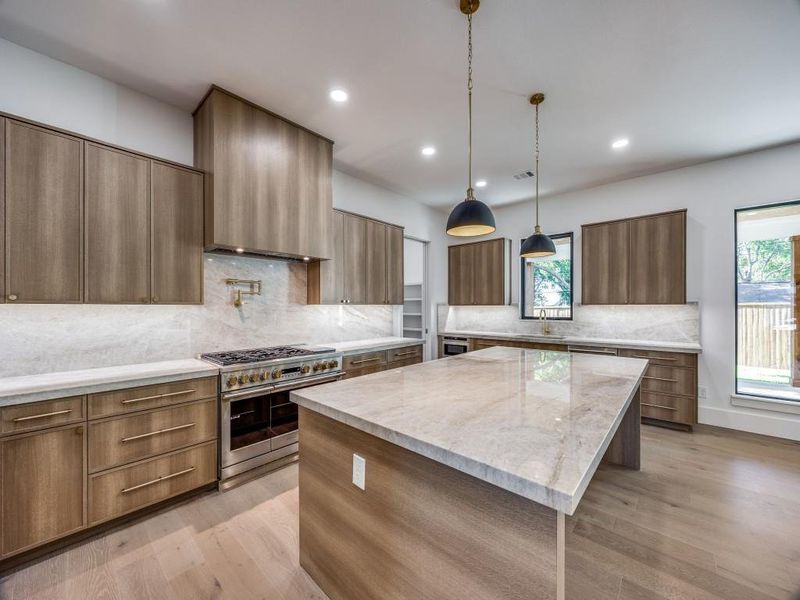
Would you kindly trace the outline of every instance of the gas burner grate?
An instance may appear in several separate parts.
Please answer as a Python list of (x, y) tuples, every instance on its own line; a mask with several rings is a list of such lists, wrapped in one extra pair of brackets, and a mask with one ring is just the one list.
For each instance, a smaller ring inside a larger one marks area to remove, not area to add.
[(334, 352), (335, 350), (331, 348), (317, 348), (311, 349), (286, 346), (241, 350), (220, 352), (201, 354), (201, 358), (207, 361), (223, 366), (254, 363), (287, 358), (310, 356)]

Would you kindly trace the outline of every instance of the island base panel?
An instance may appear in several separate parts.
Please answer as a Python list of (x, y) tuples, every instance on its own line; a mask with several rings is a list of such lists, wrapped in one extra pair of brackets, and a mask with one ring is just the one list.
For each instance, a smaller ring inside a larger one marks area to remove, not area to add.
[[(563, 598), (564, 540), (563, 514), (312, 411), (300, 407), (300, 467), (299, 482), (300, 564), (332, 600), (362, 600), (412, 598), (533, 600)], [(352, 484), (353, 453), (366, 458), (366, 485), (364, 491)]]
[(603, 462), (622, 466), (637, 470), (640, 470), (641, 442), (641, 415), (640, 392), (638, 388), (603, 458)]

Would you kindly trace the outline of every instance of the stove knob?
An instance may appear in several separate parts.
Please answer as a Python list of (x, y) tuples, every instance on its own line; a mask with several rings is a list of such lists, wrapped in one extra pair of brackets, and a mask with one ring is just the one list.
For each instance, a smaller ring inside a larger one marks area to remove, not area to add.
[(260, 374), (259, 378), (261, 381), (265, 381), (267, 378), (268, 380), (269, 374), (265, 371)]
[(315, 363), (313, 367), (313, 370), (316, 372), (323, 369), (322, 365), (319, 363)]
[(256, 374), (253, 374), (249, 375), (249, 380), (252, 384), (253, 383), (257, 381), (257, 376)]
[(234, 386), (238, 382), (237, 377), (233, 376), (230, 376), (227, 380), (227, 386), (230, 387)]
[(302, 374), (307, 374), (311, 371), (311, 367), (308, 365), (304, 365), (301, 370)]
[(279, 379), (282, 375), (282, 371), (281, 369), (277, 369), (272, 372), (272, 378), (275, 379)]
[(240, 375), (238, 378), (238, 382), (240, 385), (248, 382), (248, 379), (246, 375)]
[(327, 363), (328, 368), (332, 369), (337, 367), (338, 366), (338, 362), (332, 360)]

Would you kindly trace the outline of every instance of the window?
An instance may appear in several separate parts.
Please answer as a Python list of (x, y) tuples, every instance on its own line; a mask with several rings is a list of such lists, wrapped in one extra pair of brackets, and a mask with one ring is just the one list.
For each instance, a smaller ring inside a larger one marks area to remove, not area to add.
[(572, 319), (573, 277), (573, 236), (572, 232), (550, 236), (556, 246), (556, 254), (550, 257), (521, 259), (521, 272), (522, 276), (521, 287), (521, 319), (539, 319), (542, 309), (548, 319)]
[(793, 368), (797, 360), (795, 344), (795, 310), (797, 289), (793, 283), (792, 273), (793, 255), (795, 260), (800, 259), (800, 236), (800, 213), (800, 201), (769, 206), (735, 210), (736, 324), (736, 393), (800, 401), (800, 372)]

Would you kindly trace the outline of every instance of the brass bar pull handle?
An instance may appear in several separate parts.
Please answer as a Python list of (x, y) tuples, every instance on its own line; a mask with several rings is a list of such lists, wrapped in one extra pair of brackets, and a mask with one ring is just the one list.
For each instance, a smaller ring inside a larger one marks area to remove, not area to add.
[(640, 402), (641, 406), (646, 406), (655, 408), (668, 410), (672, 411), (676, 411), (679, 409), (672, 407), (666, 406), (648, 403), (641, 403)]
[(352, 363), (353, 365), (366, 363), (373, 362), (381, 360), (381, 358), (379, 357), (372, 357), (374, 358), (358, 360), (351, 361), (351, 365)]
[(53, 412), (34, 415), (23, 417), (14, 418), (12, 422), (22, 422), (44, 418), (60, 415), (68, 414), (72, 412), (72, 409), (64, 409), (66, 410), (55, 411)]
[(678, 360), (679, 359), (668, 357), (651, 356), (643, 355), (632, 355), (632, 357), (636, 358), (647, 359), (651, 359), (663, 361), (669, 361), (673, 362)]
[(125, 400), (121, 400), (121, 404), (125, 405), (126, 404), (136, 403), (145, 401), (178, 396), (193, 393), (197, 390), (194, 389), (180, 391), (149, 396)]
[(121, 491), (122, 494), (126, 494), (145, 487), (186, 474), (195, 470), (195, 466), (193, 466), (186, 469), (167, 475), (159, 477), (150, 481), (127, 488), (123, 488)]
[(197, 424), (195, 423), (190, 423), (182, 425), (163, 429), (147, 433), (129, 437), (121, 439), (121, 443), (124, 443), (137, 440), (146, 438), (162, 434), (181, 430), (193, 427)]
[(680, 381), (677, 379), (670, 378), (666, 378), (651, 376), (644, 376), (643, 379), (644, 379), (667, 382), (673, 383), (677, 383)]
[(400, 353), (395, 354), (395, 356), (405, 356), (409, 355), (416, 354), (419, 352), (416, 350), (411, 350), (413, 351), (408, 351)]

